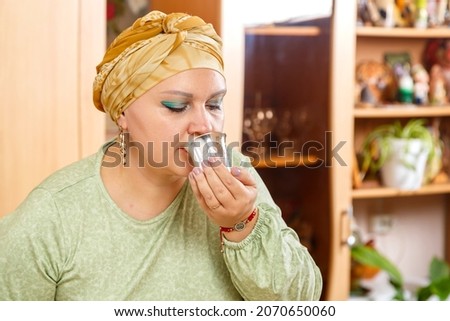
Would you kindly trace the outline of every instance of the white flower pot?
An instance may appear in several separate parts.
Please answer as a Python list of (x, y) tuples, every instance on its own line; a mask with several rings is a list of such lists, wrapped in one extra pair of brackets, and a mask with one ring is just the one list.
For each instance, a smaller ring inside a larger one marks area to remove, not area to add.
[(404, 190), (412, 190), (419, 189), (422, 185), (429, 151), (425, 144), (419, 139), (390, 139), (391, 149), (391, 153), (385, 163), (380, 170), (383, 185)]

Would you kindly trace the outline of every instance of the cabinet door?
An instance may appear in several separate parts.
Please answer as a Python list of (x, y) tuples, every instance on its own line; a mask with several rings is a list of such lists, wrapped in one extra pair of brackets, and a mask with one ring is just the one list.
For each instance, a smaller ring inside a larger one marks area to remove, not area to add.
[(325, 160), (324, 152), (329, 128), (329, 86), (330, 16), (308, 20), (306, 25), (246, 28), (245, 48), (244, 101), (244, 123), (242, 152), (252, 159), (253, 163), (279, 207), (287, 224), (297, 232), (303, 245), (307, 247), (322, 272), (325, 289), (328, 283), (330, 225), (330, 196), (328, 186), (330, 171)]
[(0, 163), (0, 216), (14, 209), (33, 187), (55, 170), (97, 150), (104, 139), (104, 115), (96, 110), (92, 102), (92, 84), (95, 74), (95, 66), (101, 59), (105, 44), (105, 1), (70, 0), (72, 1), (35, 0), (13, 1), (2, 1), (0, 13), (1, 43), (0, 59), (2, 63), (2, 71), (0, 75), (0, 88), (2, 88), (2, 105), (0, 109), (0, 146), (2, 146), (2, 155)]

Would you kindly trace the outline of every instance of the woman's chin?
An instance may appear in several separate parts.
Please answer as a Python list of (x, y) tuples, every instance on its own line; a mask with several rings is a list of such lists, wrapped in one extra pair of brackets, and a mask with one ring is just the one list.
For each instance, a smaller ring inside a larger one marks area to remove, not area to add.
[(183, 176), (187, 176), (193, 170), (194, 166), (188, 153), (185, 149), (178, 149), (175, 153), (174, 164), (173, 164), (177, 173), (183, 173)]

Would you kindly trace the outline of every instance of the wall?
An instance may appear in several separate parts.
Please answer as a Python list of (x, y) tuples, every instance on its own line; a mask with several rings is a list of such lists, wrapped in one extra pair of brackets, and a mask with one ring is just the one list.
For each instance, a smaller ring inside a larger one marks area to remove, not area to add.
[[(364, 240), (373, 239), (377, 248), (385, 255), (396, 264), (404, 276), (406, 281), (427, 279), (429, 265), (433, 256), (444, 257), (444, 238), (445, 232), (444, 227), (445, 209), (442, 205), (445, 197), (444, 195), (427, 196), (398, 198), (389, 198), (382, 200), (359, 200), (354, 202), (354, 210), (357, 214), (356, 222), (361, 229)], [(374, 228), (373, 220), (374, 216), (385, 216), (391, 223), (391, 227), (384, 232), (378, 233)]]

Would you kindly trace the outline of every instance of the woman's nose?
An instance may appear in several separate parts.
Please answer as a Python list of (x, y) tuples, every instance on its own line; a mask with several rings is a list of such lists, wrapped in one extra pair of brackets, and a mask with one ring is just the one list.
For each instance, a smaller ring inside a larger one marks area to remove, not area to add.
[(212, 120), (205, 108), (199, 108), (193, 113), (192, 113), (188, 130), (188, 133), (192, 135), (193, 134), (199, 135), (204, 133), (211, 132), (213, 128), (212, 124)]

